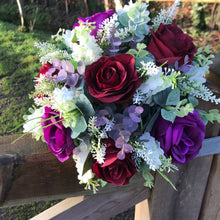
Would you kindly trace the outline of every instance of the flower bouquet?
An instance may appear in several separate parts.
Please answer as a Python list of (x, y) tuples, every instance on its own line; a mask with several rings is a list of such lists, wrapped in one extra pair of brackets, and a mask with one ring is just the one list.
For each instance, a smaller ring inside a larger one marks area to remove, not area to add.
[(60, 29), (56, 35), (52, 36), (52, 42), (34, 43), (39, 50), (40, 60), (42, 64), (39, 75), (35, 78), (35, 91), (30, 95), (36, 105), (29, 109), (30, 114), (25, 115), (24, 134), (31, 133), (36, 140), (43, 140), (54, 155), (62, 162), (72, 157), (75, 161), (80, 184), (86, 184), (86, 189), (92, 189), (96, 192), (98, 185), (103, 186), (107, 183), (118, 185), (128, 184), (131, 177), (138, 172), (143, 175), (147, 187), (153, 187), (153, 178), (151, 171), (157, 171), (168, 181), (165, 173), (176, 169), (175, 163), (183, 164), (193, 159), (200, 151), (205, 134), (205, 124), (210, 121), (216, 120), (220, 123), (220, 116), (218, 110), (211, 110), (207, 112), (197, 109), (198, 98), (219, 104), (220, 100), (204, 85), (205, 81), (204, 74), (207, 73), (213, 56), (209, 47), (197, 49), (193, 43), (193, 38), (186, 34), (172, 22), (178, 8), (179, 1), (177, 1), (167, 10), (162, 9), (156, 17), (151, 19), (147, 4), (142, 2), (131, 3), (117, 12), (110, 10), (98, 13), (86, 18), (79, 18), (72, 30), (66, 30)]

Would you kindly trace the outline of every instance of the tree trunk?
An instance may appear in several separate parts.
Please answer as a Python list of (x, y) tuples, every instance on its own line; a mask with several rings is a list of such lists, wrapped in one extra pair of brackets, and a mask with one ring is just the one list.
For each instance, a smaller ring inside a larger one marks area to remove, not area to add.
[(115, 11), (119, 11), (117, 10), (122, 9), (123, 5), (122, 7), (122, 1), (120, 0), (114, 0), (115, 7)]
[(106, 12), (108, 9), (109, 11), (109, 1), (108, 0), (104, 0), (104, 4)]
[(89, 14), (89, 10), (88, 1), (86, 0), (84, 0), (85, 8), (86, 12), (86, 16), (90, 15)]
[(16, 0), (17, 2), (19, 12), (21, 20), (21, 28), (23, 31), (26, 27), (25, 26), (25, 16), (23, 4), (22, 0)]
[(69, 1), (67, 0), (65, 0), (65, 7), (66, 13), (68, 16), (69, 12)]

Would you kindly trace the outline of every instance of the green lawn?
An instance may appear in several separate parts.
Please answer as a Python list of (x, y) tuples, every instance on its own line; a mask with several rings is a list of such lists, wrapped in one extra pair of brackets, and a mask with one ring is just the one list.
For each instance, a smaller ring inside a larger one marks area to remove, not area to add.
[[(40, 66), (38, 54), (38, 49), (33, 46), (34, 42), (39, 41), (45, 41), (50, 39), (51, 33), (45, 33), (38, 31), (30, 33), (22, 33), (17, 30), (17, 26), (4, 22), (0, 22), (0, 135), (9, 135), (8, 131), (14, 128), (19, 124), (23, 122), (23, 116), (31, 105), (31, 100), (29, 100), (28, 95), (33, 89), (33, 78), (38, 74)], [(22, 132), (21, 129), (15, 132)]]

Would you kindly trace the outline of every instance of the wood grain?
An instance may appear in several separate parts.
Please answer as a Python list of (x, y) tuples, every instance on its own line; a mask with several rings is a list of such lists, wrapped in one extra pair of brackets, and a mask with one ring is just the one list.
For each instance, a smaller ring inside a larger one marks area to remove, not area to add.
[(29, 220), (43, 220), (50, 219), (67, 210), (72, 207), (73, 207), (84, 200), (84, 196), (78, 196), (80, 197), (75, 197), (66, 199), (53, 206), (34, 217)]
[(137, 187), (129, 190), (125, 188), (120, 188), (120, 190), (113, 192), (99, 194), (91, 196), (75, 206), (67, 210), (53, 218), (53, 220), (70, 220), (74, 219), (81, 220), (104, 220), (114, 216), (124, 211), (149, 197), (150, 191), (146, 187), (142, 186), (143, 187)]
[(215, 154), (213, 161), (210, 174), (209, 179), (207, 186), (206, 191), (204, 198), (203, 204), (202, 206), (199, 220), (219, 220), (220, 218), (220, 187), (219, 183), (220, 177), (220, 154), (216, 155)]
[(198, 219), (208, 179), (213, 157), (212, 155), (204, 157), (197, 158), (184, 165), (178, 165), (179, 171), (172, 174), (168, 175), (169, 179), (173, 182), (177, 189), (177, 191), (173, 190), (169, 184), (161, 177), (157, 173), (155, 180), (155, 185), (152, 192), (149, 202), (151, 220), (162, 220), (166, 219), (173, 220), (194, 220)]
[(148, 199), (147, 199), (143, 201), (137, 204), (136, 203), (135, 210), (135, 216), (134, 220), (150, 220), (149, 207), (148, 203)]

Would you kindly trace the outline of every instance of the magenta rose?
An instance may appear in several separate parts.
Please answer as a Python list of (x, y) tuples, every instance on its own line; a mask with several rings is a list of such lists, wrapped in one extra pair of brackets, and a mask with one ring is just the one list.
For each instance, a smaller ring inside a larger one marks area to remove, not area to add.
[[(45, 111), (42, 117), (42, 121), (41, 126), (42, 124), (44, 134), (44, 138), (51, 152), (62, 162), (63, 162), (68, 159), (72, 152), (75, 147), (74, 141), (71, 137), (71, 129), (69, 128), (65, 128), (62, 123), (62, 121), (58, 122), (60, 120), (62, 120), (58, 117), (53, 117), (59, 115), (59, 113), (54, 111), (50, 108), (49, 107), (45, 107)], [(48, 119), (50, 120), (45, 120)]]
[(136, 90), (141, 84), (141, 78), (139, 78), (136, 69), (134, 65), (135, 64), (135, 60), (133, 56), (129, 54), (119, 54), (117, 55), (108, 57), (106, 56), (101, 57), (99, 60), (93, 63), (86, 68), (85, 75), (85, 81), (88, 87), (90, 94), (97, 99), (102, 102), (107, 103), (124, 103), (131, 99), (134, 94)]
[[(91, 31), (90, 35), (97, 37), (95, 36), (97, 36), (97, 32), (99, 28), (99, 25), (103, 23), (102, 22), (106, 19), (111, 17), (115, 12), (112, 9), (108, 10), (104, 12), (100, 12), (93, 15), (89, 17), (85, 18), (78, 18), (78, 21), (80, 21), (84, 24), (86, 24), (86, 22), (92, 23), (90, 22), (95, 22), (95, 24), (93, 24), (97, 27)], [(76, 23), (73, 27), (73, 29), (77, 26), (81, 25), (78, 23)]]
[(115, 147), (115, 145), (114, 140), (110, 138), (103, 140), (107, 147), (106, 152), (105, 160), (104, 164), (100, 164), (96, 161), (93, 165), (92, 170), (98, 178), (110, 183), (112, 183), (116, 185), (124, 185), (128, 184), (131, 177), (137, 172), (134, 161), (131, 158), (132, 153), (127, 153), (125, 159), (120, 161), (117, 157), (117, 153), (121, 150)]
[(176, 117), (174, 124), (166, 120), (159, 116), (152, 129), (151, 134), (155, 139), (159, 141), (161, 147), (164, 151), (166, 157), (172, 157), (172, 161), (178, 163), (182, 164), (187, 162), (193, 159), (199, 152), (201, 148), (203, 140), (205, 136), (205, 127), (204, 123), (200, 119), (199, 114), (195, 109), (194, 112), (189, 114), (184, 117)]
[(153, 54), (156, 59), (157, 65), (161, 65), (167, 61), (167, 65), (172, 64), (178, 61), (178, 65), (179, 67), (184, 64), (184, 59), (187, 54), (189, 57), (189, 63), (186, 64), (190, 64), (193, 60), (194, 54), (198, 51), (193, 43), (193, 38), (188, 35), (189, 34), (184, 34), (182, 30), (178, 28), (176, 24), (169, 24), (165, 25), (161, 23), (157, 31), (155, 32), (151, 28), (151, 40), (147, 48), (147, 50)]

